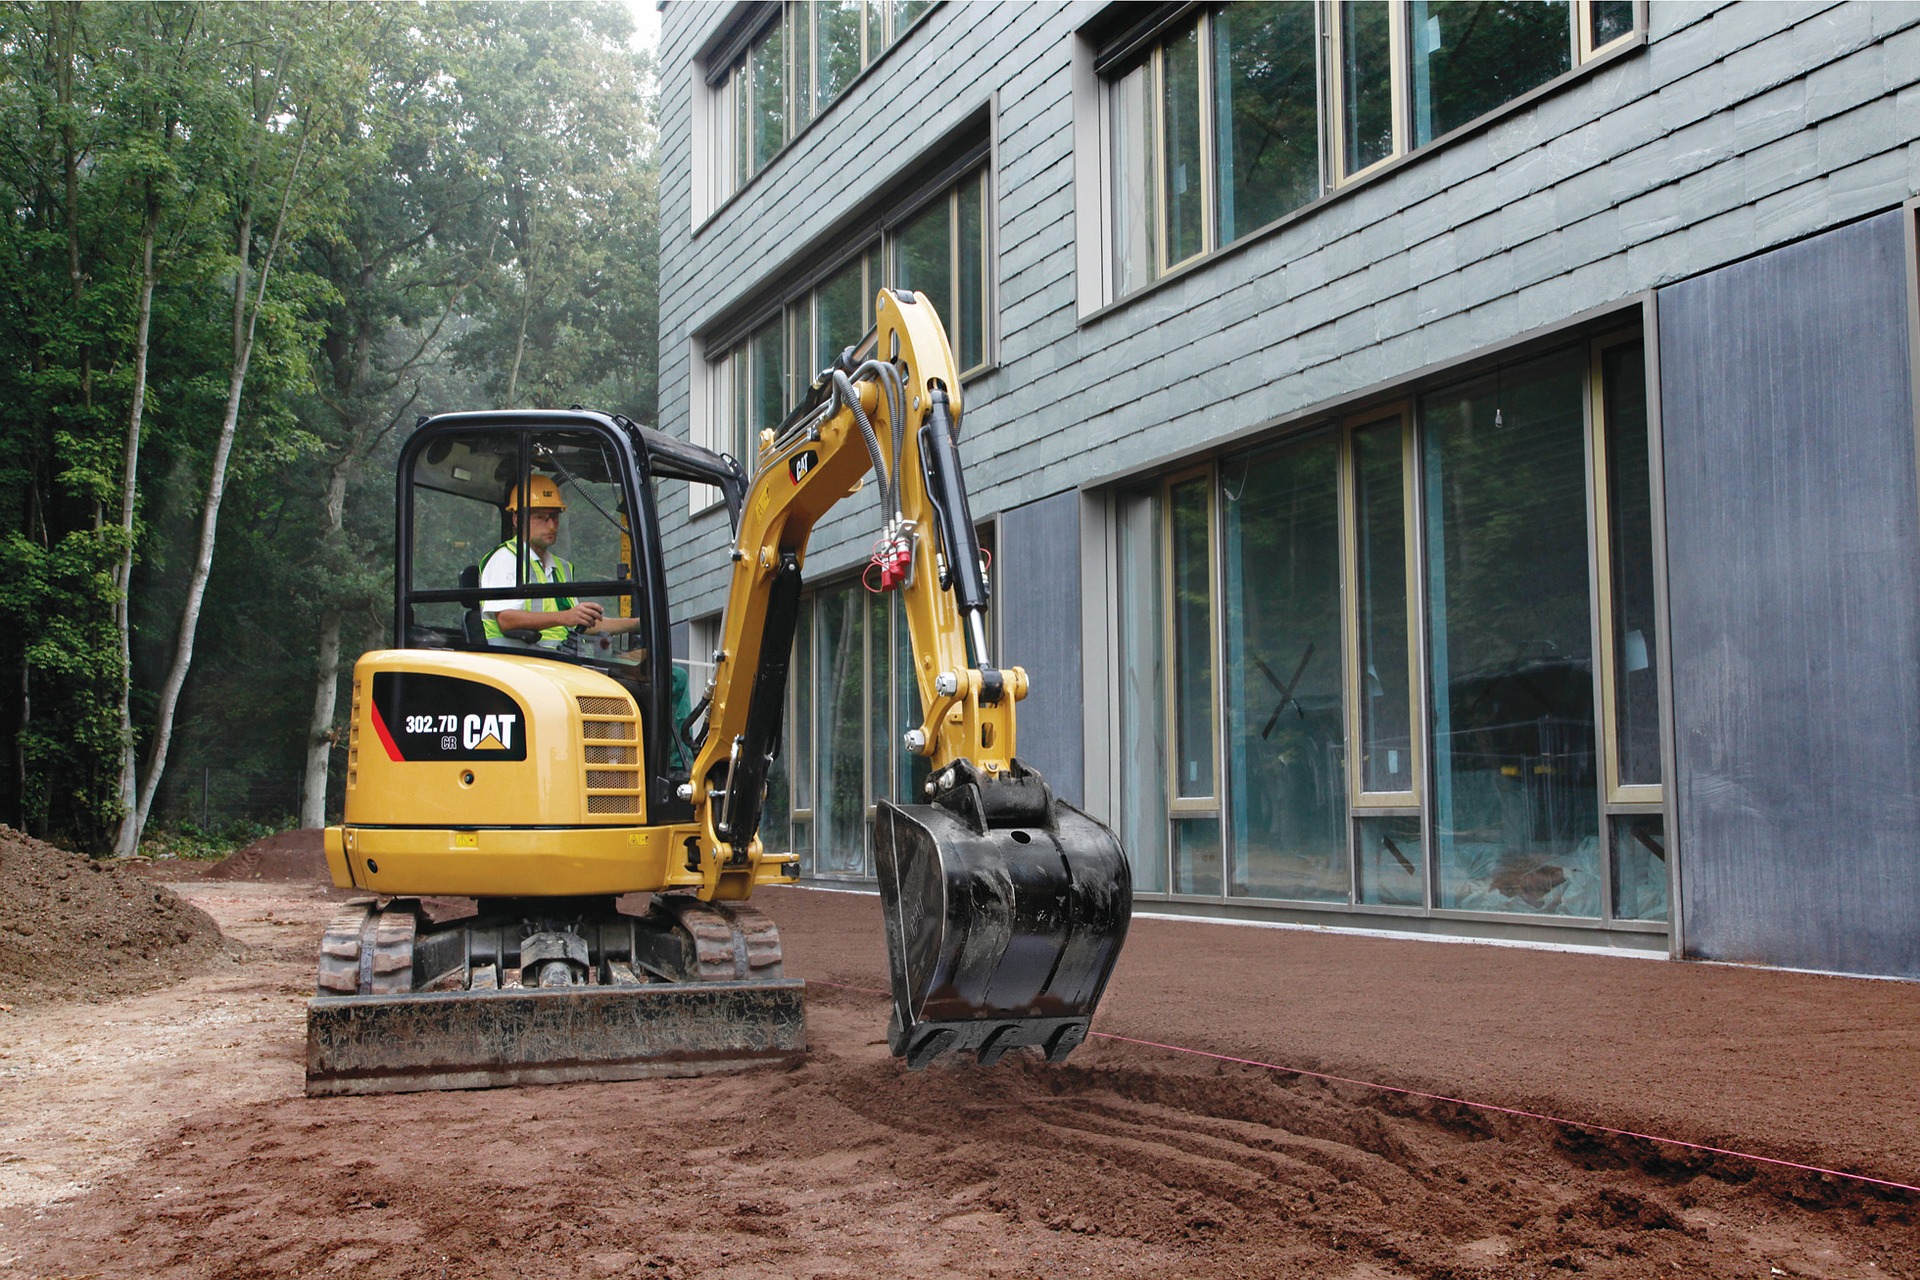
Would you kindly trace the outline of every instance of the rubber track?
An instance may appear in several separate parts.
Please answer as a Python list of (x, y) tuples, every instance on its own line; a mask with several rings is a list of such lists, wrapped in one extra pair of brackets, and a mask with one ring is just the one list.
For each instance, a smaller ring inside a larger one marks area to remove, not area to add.
[(739, 902), (704, 902), (687, 894), (657, 895), (653, 904), (673, 915), (695, 943), (696, 973), (692, 977), (702, 981), (727, 981), (768, 979), (782, 977), (782, 949), (775, 922), (759, 909)]
[(418, 918), (409, 910), (382, 910), (372, 904), (353, 904), (334, 915), (323, 935), (316, 987), (318, 995), (386, 995), (412, 991), (412, 952)]

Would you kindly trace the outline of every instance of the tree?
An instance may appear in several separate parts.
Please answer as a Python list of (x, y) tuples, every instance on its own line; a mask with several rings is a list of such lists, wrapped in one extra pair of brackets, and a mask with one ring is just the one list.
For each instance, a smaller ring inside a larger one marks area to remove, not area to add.
[(270, 316), (269, 327), (295, 328), (312, 294), (310, 278), (283, 282), (283, 296), (268, 297), (281, 250), (302, 227), (321, 225), (339, 216), (332, 144), (344, 124), (338, 107), (340, 85), (363, 73), (351, 35), (365, 23), (350, 5), (337, 8), (330, 23), (309, 24), (302, 12), (256, 5), (221, 9), (228, 88), (239, 108), (227, 117), (235, 127), (226, 172), (231, 291), (227, 387), (200, 514), (197, 547), (182, 607), (172, 662), (159, 693), (145, 779), (134, 794), (123, 794), (124, 811), (114, 848), (123, 857), (135, 852), (164, 774), (177, 705), (189, 671), (216, 540), (230, 460), (263, 316)]

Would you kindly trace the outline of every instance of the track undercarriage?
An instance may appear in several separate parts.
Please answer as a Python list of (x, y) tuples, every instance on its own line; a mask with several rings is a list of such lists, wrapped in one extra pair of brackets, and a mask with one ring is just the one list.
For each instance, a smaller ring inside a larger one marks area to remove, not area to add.
[(351, 903), (330, 922), (323, 941), (316, 997), (309, 1003), (307, 1094), (358, 1094), (696, 1074), (786, 1057), (805, 1050), (801, 981), (782, 978), (780, 938), (771, 919), (745, 903), (704, 902), (688, 894), (655, 895), (644, 915), (623, 913), (611, 898), (480, 901), (477, 915), (435, 923), (417, 898)]

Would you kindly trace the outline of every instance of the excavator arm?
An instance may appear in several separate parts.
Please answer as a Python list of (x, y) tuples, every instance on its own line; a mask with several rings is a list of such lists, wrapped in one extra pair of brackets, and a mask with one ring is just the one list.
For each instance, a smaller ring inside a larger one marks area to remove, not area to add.
[(1127, 860), (1110, 830), (1053, 796), (1043, 778), (1017, 760), (1016, 706), (1029, 687), (1022, 668), (996, 666), (987, 639), (988, 578), (974, 531), (959, 456), (961, 392), (945, 330), (925, 296), (882, 290), (871, 340), (837, 360), (781, 426), (765, 433), (733, 548), (730, 586), (700, 743), (685, 792), (704, 831), (701, 897), (736, 900), (792, 872), (792, 854), (769, 854), (756, 837), (768, 773), (776, 756), (808, 540), (816, 523), (873, 477), (884, 517), (868, 585), (901, 592), (924, 721), (906, 734), (906, 748), (930, 761), (925, 805), (876, 804), (873, 829), (893, 987), (892, 1049), (918, 1069), (946, 1050), (971, 1050), (985, 1063), (1018, 1045), (1035, 1045), (1056, 1062), (1082, 1040), (1127, 931), (1132, 893)]

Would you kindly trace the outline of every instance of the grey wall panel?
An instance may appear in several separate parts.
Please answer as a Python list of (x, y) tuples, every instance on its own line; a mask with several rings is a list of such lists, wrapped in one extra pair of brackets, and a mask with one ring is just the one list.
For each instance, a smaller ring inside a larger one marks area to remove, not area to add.
[(1693, 956), (1840, 971), (1920, 976), (1920, 559), (1901, 215), (1896, 210), (1661, 290), (1659, 302), (1678, 828), (1686, 945)]
[(1012, 509), (1000, 517), (999, 553), (993, 570), (1003, 652), (995, 660), (1026, 669), (1031, 690), (1018, 709), (1019, 754), (1023, 761), (1043, 772), (1059, 797), (1078, 805), (1084, 798), (1084, 745), (1083, 736), (1079, 493), (1069, 491)]

